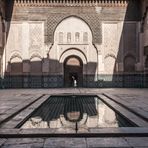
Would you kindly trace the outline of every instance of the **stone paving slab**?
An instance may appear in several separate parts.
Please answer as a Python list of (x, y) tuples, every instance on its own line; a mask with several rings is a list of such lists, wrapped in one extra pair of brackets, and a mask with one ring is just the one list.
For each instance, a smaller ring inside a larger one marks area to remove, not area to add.
[(141, 147), (148, 147), (148, 137), (138, 137), (132, 138), (134, 137), (127, 137), (129, 138), (126, 137), (125, 139), (128, 143), (130, 146), (136, 147), (140, 146)]
[(46, 139), (44, 144), (44, 148), (50, 148), (48, 147), (55, 148), (62, 148), (60, 147), (69, 148), (86, 148), (86, 139), (84, 138), (66, 138), (68, 139), (62, 138), (50, 138)]
[(122, 138), (120, 137), (118, 138), (16, 138), (4, 139), (0, 139), (0, 147), (3, 148), (24, 148), (148, 148), (148, 137), (142, 137), (144, 138), (139, 137), (133, 138), (126, 137)]
[(147, 146), (145, 147), (146, 146), (142, 147), (144, 146), (140, 147), (142, 146), (138, 147), (137, 146), (132, 148), (148, 148)]
[[(122, 132), (121, 134), (119, 129), (119, 133), (120, 134), (110, 133), (110, 131), (106, 132), (107, 133), (103, 132), (90, 134), (62, 134), (58, 135), (60, 134), (55, 134), (54, 131), (46, 130), (49, 132), (41, 133), (41, 131), (39, 129), (35, 131), (37, 132), (35, 134), (34, 131), (30, 129), (30, 131), (33, 131), (33, 133), (29, 132), (28, 133), (24, 132), (24, 133), (20, 131), (15, 131), (18, 133), (14, 133), (14, 131), (12, 131), (12, 134), (10, 133), (6, 135), (3, 130), (3, 134), (0, 134), (0, 138), (10, 139), (11, 138), (43, 138), (43, 137), (47, 139), (48, 138), (57, 138), (61, 137), (66, 139), (71, 137), (72, 138), (97, 138), (95, 137), (102, 138), (119, 138), (117, 137), (123, 138), (128, 136), (129, 137), (133, 138), (142, 137), (140, 138), (144, 137), (148, 137), (146, 133), (146, 135), (142, 133), (140, 134), (132, 131), (133, 133), (131, 136), (131, 132), (130, 130), (128, 135), (128, 132), (124, 134)], [(96, 131), (98, 132), (97, 129)], [(11, 130), (10, 131), (11, 133)]]
[(25, 144), (13, 145), (9, 145), (3, 146), (0, 148), (43, 148), (43, 144), (41, 143), (34, 143), (36, 144), (33, 143), (31, 144)]
[(122, 127), (118, 128), (97, 128), (99, 129), (95, 128), (90, 129), (91, 134), (92, 133), (97, 133), (95, 134), (99, 133), (101, 136), (101, 132), (102, 134), (104, 133), (108, 134), (106, 133), (117, 134), (122, 134), (120, 133), (125, 134), (134, 134), (132, 135), (136, 134), (134, 135), (142, 133), (140, 134), (148, 134), (148, 128), (138, 127)]
[(120, 147), (129, 148), (130, 146), (127, 141), (123, 138), (87, 138), (87, 144), (88, 148), (95, 148), (100, 147), (107, 148), (111, 147), (118, 148)]
[(77, 133), (77, 135), (74, 131), (74, 133), (69, 132), (61, 133), (59, 133), (55, 130), (57, 129), (52, 129), (48, 128), (48, 129), (43, 128), (39, 129), (23, 129), (19, 128), (11, 129), (0, 129), (0, 138), (8, 138), (25, 137), (23, 138), (27, 137), (31, 138), (32, 137), (67, 137), (123, 137), (127, 136), (132, 137), (141, 137), (139, 136), (143, 137), (148, 136), (148, 128), (136, 127), (131, 127), (133, 128), (127, 127), (121, 127), (119, 128), (94, 128), (90, 129), (89, 133)]
[(31, 129), (33, 130), (27, 129), (20, 129), (19, 134), (26, 135), (32, 135), (30, 134), (34, 135), (38, 135), (36, 134), (41, 135), (43, 135), (41, 134), (49, 136), (51, 133), (51, 135), (55, 133), (56, 130), (54, 129)]
[(20, 131), (21, 130), (16, 128), (14, 129), (0, 129), (0, 135), (7, 134), (7, 133), (10, 134), (18, 134)]
[(14, 138), (12, 139), (8, 139), (5, 143), (5, 145), (10, 145), (21, 144), (34, 143), (43, 143), (44, 141), (44, 139), (42, 138)]

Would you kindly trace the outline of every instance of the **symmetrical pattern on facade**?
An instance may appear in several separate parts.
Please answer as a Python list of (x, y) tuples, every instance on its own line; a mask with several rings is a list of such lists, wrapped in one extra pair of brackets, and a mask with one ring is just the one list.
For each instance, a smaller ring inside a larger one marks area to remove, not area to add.
[[(137, 86), (140, 86), (146, 80), (143, 74), (148, 66), (147, 49), (148, 43), (145, 39), (144, 42), (145, 51), (142, 51), (142, 35), (144, 38), (147, 34), (144, 30), (147, 30), (147, 25), (146, 21), (147, 15), (144, 10), (143, 19), (143, 23), (140, 25), (140, 13), (137, 11), (140, 3), (135, 0), (93, 0), (89, 1), (81, 0), (80, 1), (66, 0), (14, 0), (14, 3), (12, 13), (7, 12), (7, 16), (5, 26), (7, 29), (7, 35), (4, 49), (3, 68), (3, 72), (5, 75), (5, 87), (54, 87), (73, 86), (73, 80), (74, 78), (79, 86), (100, 87), (115, 87), (132, 86), (133, 80), (137, 85), (139, 78), (141, 83)], [(73, 59), (77, 59), (81, 64), (77, 65), (66, 63), (67, 59), (74, 61)], [(141, 25), (143, 25), (143, 28), (144, 35), (141, 34)], [(0, 41), (0, 47), (2, 47), (2, 41)], [(2, 23), (0, 23), (0, 30), (2, 27)], [(3, 34), (1, 29), (0, 34)]]

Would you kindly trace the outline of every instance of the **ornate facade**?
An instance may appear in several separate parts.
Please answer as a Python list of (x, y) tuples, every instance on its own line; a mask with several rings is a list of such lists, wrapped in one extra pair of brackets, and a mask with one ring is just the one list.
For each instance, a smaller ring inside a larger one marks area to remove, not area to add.
[(76, 82), (75, 86), (84, 87), (147, 87), (148, 50), (148, 44), (147, 40), (148, 36), (147, 25), (147, 2), (143, 0), (79, 0), (81, 1), (73, 0), (12, 0), (6, 1), (2, 0), (0, 6), (0, 26), (1, 72), (1, 87), (21, 87), (25, 88), (30, 87), (69, 87), (74, 86), (74, 79)]

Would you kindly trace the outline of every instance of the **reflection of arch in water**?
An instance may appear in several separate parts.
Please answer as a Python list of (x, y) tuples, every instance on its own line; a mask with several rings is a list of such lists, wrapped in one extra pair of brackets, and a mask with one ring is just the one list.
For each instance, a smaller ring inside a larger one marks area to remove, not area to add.
[(66, 120), (73, 122), (77, 122), (81, 120), (83, 116), (83, 106), (81, 101), (77, 98), (75, 97), (77, 96), (73, 96), (73, 97), (70, 98), (72, 99), (67, 99), (66, 103), (65, 101), (64, 110), (64, 115)]

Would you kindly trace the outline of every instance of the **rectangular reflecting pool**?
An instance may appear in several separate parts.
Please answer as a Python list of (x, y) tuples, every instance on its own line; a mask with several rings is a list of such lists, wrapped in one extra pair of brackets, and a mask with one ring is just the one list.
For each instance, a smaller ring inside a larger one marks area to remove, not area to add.
[(69, 130), (67, 131), (75, 132), (79, 131), (84, 132), (89, 132), (89, 129), (92, 128), (114, 127), (132, 127), (137, 126), (121, 114), (117, 113), (114, 109), (112, 109), (99, 98), (96, 96), (91, 96), (69, 95), (65, 95), (63, 96), (52, 96), (47, 99), (39, 108), (38, 107), (24, 123), (23, 121), (21, 128), (27, 129), (28, 128), (52, 128), (57, 130), (57, 132), (63, 132)]

